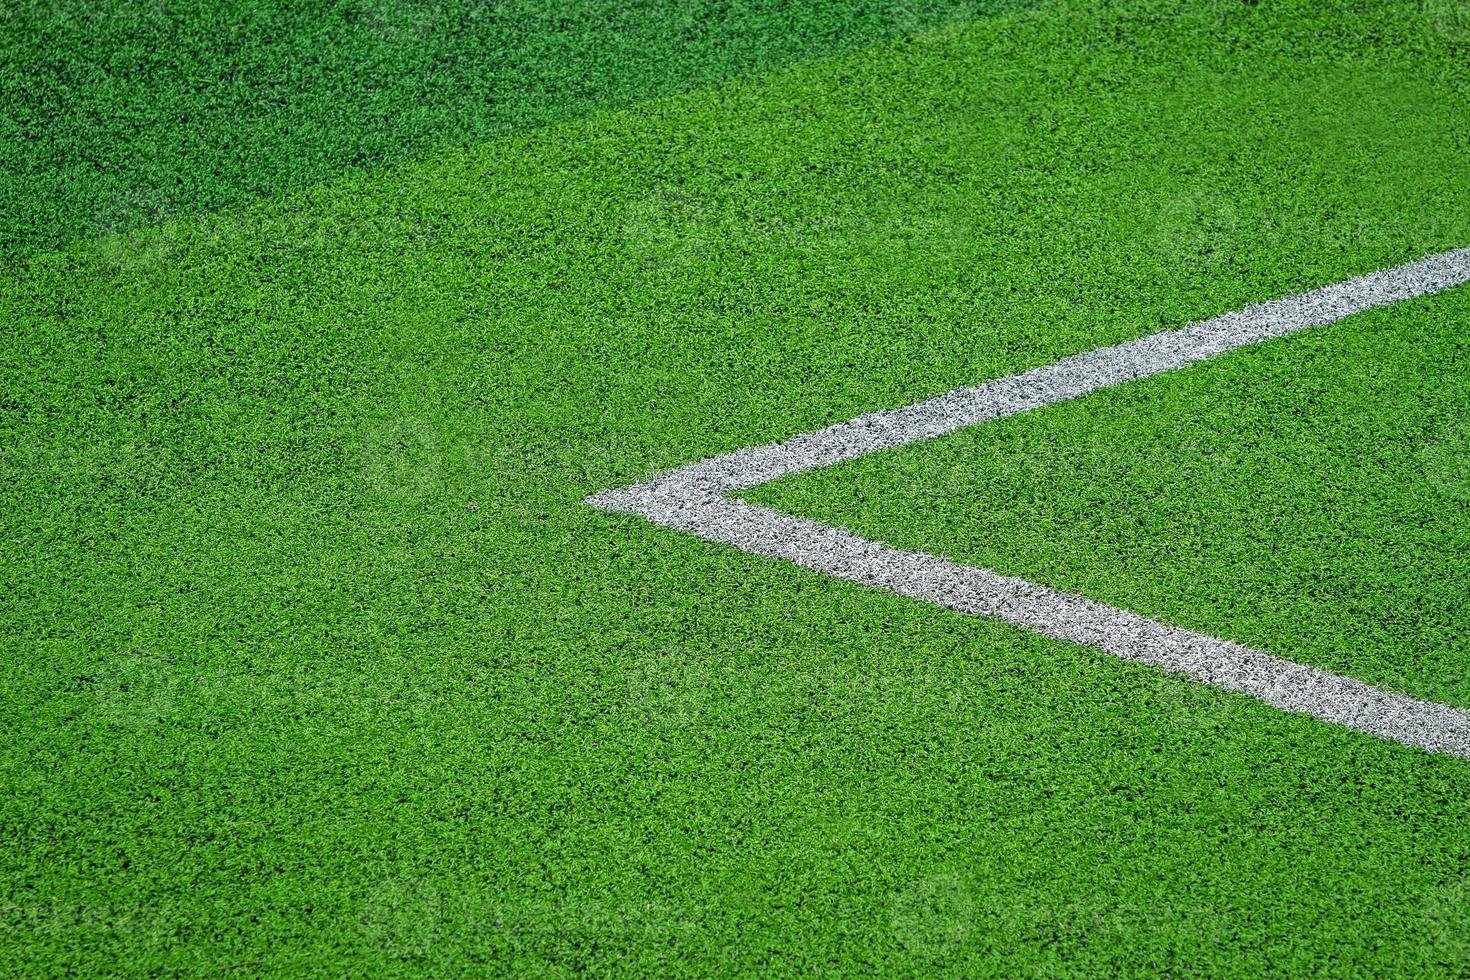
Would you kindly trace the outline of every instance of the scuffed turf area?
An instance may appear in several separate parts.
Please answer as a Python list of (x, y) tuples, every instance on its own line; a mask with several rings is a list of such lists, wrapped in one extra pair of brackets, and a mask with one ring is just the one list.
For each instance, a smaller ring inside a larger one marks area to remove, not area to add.
[[(15, 973), (545, 974), (1411, 973), (1470, 965), (1470, 768), (1006, 627), (866, 590), (588, 508), (587, 494), (694, 461), (1470, 242), (1470, 61), (1456, 22), (1413, 5), (1217, 4), (1190, 9), (1053, 7), (1006, 13), (516, 132), (470, 147), (31, 256), (0, 279), (0, 513), (5, 514), (0, 689), (0, 961)], [(806, 514), (978, 560), (1452, 703), (1467, 703), (1463, 615), (1465, 326), (1470, 304), (1462, 289), (961, 435), (754, 491)]]

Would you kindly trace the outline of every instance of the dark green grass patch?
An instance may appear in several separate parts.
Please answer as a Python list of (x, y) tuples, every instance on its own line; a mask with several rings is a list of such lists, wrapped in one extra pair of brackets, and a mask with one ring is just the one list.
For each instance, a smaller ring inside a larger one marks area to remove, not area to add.
[(1104, 972), (1407, 972), (1465, 964), (1466, 766), (1233, 698), (1225, 710), (1188, 684), (1008, 628), (850, 586), (584, 507), (585, 495), (669, 467), (1014, 371), (1251, 302), (1469, 242), (1462, 59), (1416, 11), (1301, 4), (1178, 17), (1134, 12), (1016, 14), (527, 132), (467, 151), (37, 257), (0, 281), (0, 513), (4, 513), (0, 651), (0, 960), (18, 972), (525, 973)]
[(248, 0), (203, 4), (145, 0), (84, 0), (62, 3), (17, 0), (0, 11), (0, 104), (0, 260), (310, 186), (352, 168), (390, 164), (616, 104), (667, 94), (733, 75), (758, 74), (780, 65), (980, 16), (1006, 5), (1005, 0), (910, 2), (906, 0), (847, 0), (796, 4), (645, 0), (635, 3), (454, 0), (328, 0), (306, 4)]

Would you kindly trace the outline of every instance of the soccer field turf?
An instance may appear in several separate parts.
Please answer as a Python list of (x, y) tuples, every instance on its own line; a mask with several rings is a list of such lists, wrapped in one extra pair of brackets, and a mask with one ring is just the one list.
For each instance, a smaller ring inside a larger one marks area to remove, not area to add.
[[(556, 8), (360, 5), (292, 14), (240, 3), (217, 15), (90, 6), (65, 19), (29, 5), (2, 18), (7, 97), (0, 448), (5, 536), (0, 791), (0, 970), (18, 974), (400, 975), (1462, 973), (1470, 969), (1470, 760), (1395, 743), (990, 619), (960, 614), (589, 506), (586, 497), (669, 470), (1470, 244), (1470, 14), (1461, 3), (1214, 3), (897, 6)], [(1470, 285), (1385, 306), (1171, 372), (739, 492), (740, 498), (1042, 584), (1427, 701), (1470, 709)]]

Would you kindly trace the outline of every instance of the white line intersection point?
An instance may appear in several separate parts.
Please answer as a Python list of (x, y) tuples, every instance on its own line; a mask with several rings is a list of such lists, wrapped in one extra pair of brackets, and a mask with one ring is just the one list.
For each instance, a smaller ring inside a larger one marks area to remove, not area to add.
[(785, 559), (805, 568), (970, 614), (990, 617), (1258, 699), (1273, 706), (1430, 751), (1470, 759), (1470, 711), (1412, 697), (1020, 579), (871, 541), (839, 528), (735, 499), (730, 494), (784, 477), (1079, 397), (1100, 389), (1180, 368), (1247, 346), (1341, 320), (1356, 313), (1439, 292), (1470, 282), (1470, 248), (1452, 251), (1120, 344), (1075, 355), (1041, 368), (952, 392), (898, 409), (876, 412), (776, 443), (734, 451), (587, 498), (594, 507), (639, 515), (654, 523), (734, 546), (751, 554)]

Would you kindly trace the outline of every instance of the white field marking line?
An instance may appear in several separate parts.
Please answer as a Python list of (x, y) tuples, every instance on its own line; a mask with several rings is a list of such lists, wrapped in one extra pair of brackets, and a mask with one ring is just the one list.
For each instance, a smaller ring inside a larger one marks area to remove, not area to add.
[(1430, 751), (1470, 759), (1470, 711), (1412, 697), (1020, 579), (875, 542), (830, 525), (733, 499), (731, 493), (787, 476), (1078, 397), (1106, 387), (1180, 368), (1237, 349), (1339, 320), (1360, 312), (1470, 283), (1470, 247), (1449, 252), (1116, 345), (1068, 357), (1050, 365), (952, 392), (902, 408), (876, 412), (781, 442), (734, 451), (587, 498), (592, 506), (631, 514), (754, 554), (785, 559), (805, 568), (970, 614), (990, 617), (1258, 699), (1273, 706)]

